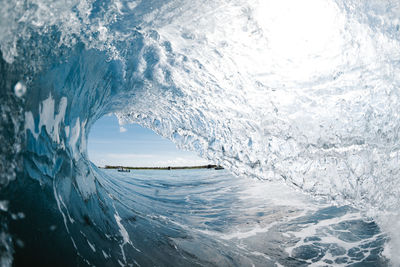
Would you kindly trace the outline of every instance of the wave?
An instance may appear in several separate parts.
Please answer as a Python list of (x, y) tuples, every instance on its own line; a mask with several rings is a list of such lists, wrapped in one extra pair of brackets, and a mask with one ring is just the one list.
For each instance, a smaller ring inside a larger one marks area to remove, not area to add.
[[(373, 216), (384, 230), (391, 233), (393, 249), (400, 246), (393, 223), (386, 217), (398, 215), (399, 199), (399, 137), (399, 77), (399, 6), (394, 2), (368, 1), (311, 1), (307, 4), (286, 0), (279, 3), (266, 3), (262, 1), (107, 1), (32, 1), (2, 1), (0, 30), (1, 66), (0, 124), (1, 156), (1, 175), (2, 197), (17, 209), (26, 210), (27, 203), (35, 203), (31, 214), (39, 230), (46, 226), (37, 216), (48, 216), (55, 226), (65, 225), (56, 240), (71, 239), (71, 245), (65, 248), (72, 256), (78, 250), (78, 261), (101, 265), (95, 248), (92, 254), (77, 246), (83, 243), (106, 244), (100, 240), (110, 240), (102, 250), (114, 264), (128, 264), (127, 254), (135, 256), (138, 252), (130, 240), (112, 196), (100, 181), (105, 174), (92, 165), (87, 155), (86, 144), (90, 127), (103, 115), (114, 112), (122, 123), (138, 123), (173, 141), (181, 148), (197, 151), (201, 156), (223, 166), (238, 175), (285, 183), (313, 196), (328, 199), (332, 203), (352, 205)], [(2, 246), (9, 247), (7, 221), (2, 219)], [(37, 235), (24, 233), (20, 224), (21, 239), (33, 243)], [(12, 249), (6, 249), (1, 261), (12, 262)], [(51, 251), (51, 236), (47, 247)]]

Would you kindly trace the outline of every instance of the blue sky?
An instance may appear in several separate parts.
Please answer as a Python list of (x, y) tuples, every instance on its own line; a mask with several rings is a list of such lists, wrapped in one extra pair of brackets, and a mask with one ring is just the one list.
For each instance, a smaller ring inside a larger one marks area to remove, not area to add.
[(210, 163), (199, 157), (193, 152), (180, 150), (176, 148), (175, 144), (170, 141), (159, 136), (152, 131), (137, 124), (131, 124), (120, 127), (117, 118), (113, 115), (109, 115), (101, 118), (93, 126), (89, 134), (88, 151), (89, 157), (92, 162), (99, 166), (110, 165), (117, 165), (143, 167), (162, 166), (181, 166), (202, 165)]

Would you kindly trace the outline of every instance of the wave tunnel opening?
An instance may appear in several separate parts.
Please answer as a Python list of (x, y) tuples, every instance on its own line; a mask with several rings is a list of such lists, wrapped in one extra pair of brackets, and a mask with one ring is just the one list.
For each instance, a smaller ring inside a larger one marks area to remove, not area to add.
[(199, 167), (214, 165), (210, 162), (197, 156), (194, 152), (178, 149), (173, 142), (156, 134), (154, 131), (143, 127), (138, 124), (130, 124), (120, 125), (117, 118), (113, 114), (109, 114), (97, 120), (90, 130), (88, 140), (88, 154), (89, 158), (95, 165), (103, 168), (108, 166), (108, 168), (122, 166), (135, 168), (146, 167), (150, 168), (185, 167)]

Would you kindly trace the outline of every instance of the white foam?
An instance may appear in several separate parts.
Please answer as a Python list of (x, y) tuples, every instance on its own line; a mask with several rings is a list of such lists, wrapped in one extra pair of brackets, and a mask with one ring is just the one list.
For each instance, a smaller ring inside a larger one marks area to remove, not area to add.
[(321, 235), (318, 231), (326, 227), (337, 224), (340, 222), (344, 221), (361, 219), (363, 217), (358, 213), (347, 213), (342, 216), (336, 217), (331, 219), (321, 220), (316, 223), (310, 223), (303, 226), (305, 227), (298, 231), (290, 231), (286, 234), (291, 234), (299, 239), (299, 243), (298, 241), (294, 246), (290, 247), (286, 247), (285, 250), (289, 255), (293, 255), (292, 254), (293, 249), (297, 248), (306, 244), (304, 241), (306, 237), (318, 236), (322, 240), (318, 242), (325, 243), (332, 243), (337, 244), (347, 250), (360, 245), (362, 243), (370, 241), (376, 237), (372, 237), (371, 240), (367, 239), (360, 241), (349, 242), (345, 242), (341, 240), (337, 237), (330, 234), (325, 234), (325, 236)]
[(106, 251), (102, 250), (102, 253), (105, 259), (109, 258), (110, 256), (106, 253), (104, 252)]
[(7, 200), (4, 200), (0, 201), (0, 210), (3, 211), (8, 211), (9, 203), (9, 201)]
[(87, 242), (94, 253), (95, 252), (96, 252), (95, 246), (91, 243), (90, 243), (88, 239)]
[(48, 98), (44, 100), (40, 103), (39, 114), (39, 121), (37, 127), (38, 131), (36, 131), (35, 122), (33, 117), (33, 113), (29, 111), (25, 113), (25, 130), (29, 129), (33, 136), (37, 139), (40, 132), (43, 126), (45, 127), (46, 131), (55, 142), (60, 143), (60, 124), (64, 121), (65, 117), (65, 113), (67, 108), (67, 97), (62, 97), (58, 105), (58, 110), (56, 114), (55, 109), (55, 101), (50, 93)]
[(129, 235), (124, 226), (122, 225), (121, 220), (122, 220), (117, 211), (114, 215), (114, 217), (120, 230), (120, 233), (123, 238), (123, 244), (128, 244), (132, 243), (130, 241)]
[(77, 142), (80, 136), (81, 127), (79, 117), (78, 117), (75, 122), (75, 124), (72, 128), (70, 132), (69, 145), (73, 152), (74, 157), (77, 157), (78, 155), (76, 147)]

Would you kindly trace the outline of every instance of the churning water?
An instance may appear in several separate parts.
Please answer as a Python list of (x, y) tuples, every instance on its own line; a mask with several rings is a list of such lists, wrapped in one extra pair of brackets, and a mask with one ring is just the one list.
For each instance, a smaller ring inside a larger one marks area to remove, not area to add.
[[(0, 162), (1, 210), (0, 257), (2, 265), (23, 265), (27, 263), (78, 265), (173, 265), (272, 265), (296, 266), (303, 264), (328, 265), (343, 264), (399, 265), (400, 179), (399, 129), (400, 7), (399, 1), (323, 0), (296, 1), (218, 0), (214, 1), (154, 0), (83, 0), (15, 0), (1, 1), (0, 16)], [(181, 148), (195, 151), (204, 158), (222, 165), (231, 173), (208, 171), (117, 174), (97, 169), (87, 157), (86, 145), (90, 128), (98, 118), (114, 112), (122, 123), (138, 123), (173, 141)]]

